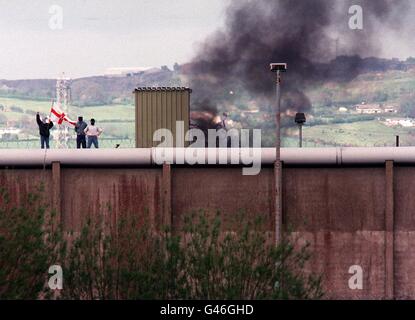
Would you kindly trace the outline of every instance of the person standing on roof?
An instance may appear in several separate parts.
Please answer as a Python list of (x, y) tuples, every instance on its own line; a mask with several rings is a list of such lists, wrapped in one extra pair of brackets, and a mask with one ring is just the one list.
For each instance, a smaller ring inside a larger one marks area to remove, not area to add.
[(98, 148), (98, 138), (101, 134), (103, 130), (95, 125), (95, 119), (91, 119), (90, 121), (90, 125), (89, 125), (85, 128), (84, 132), (86, 135), (88, 140), (87, 143), (87, 148), (91, 148), (91, 145), (94, 144), (95, 148)]
[(36, 121), (38, 125), (41, 143), (41, 149), (44, 149), (46, 145), (46, 149), (50, 149), (49, 143), (50, 133), (50, 129), (54, 126), (52, 121), (51, 121), (48, 116), (42, 119), (40, 117), (39, 112), (37, 112), (36, 117)]
[(81, 147), (85, 149), (86, 147), (86, 141), (85, 130), (87, 127), (88, 126), (86, 122), (84, 121), (82, 116), (80, 116), (78, 117), (78, 121), (75, 125), (75, 127), (74, 129), (77, 134), (77, 139), (76, 141), (77, 145), (77, 149), (80, 149)]

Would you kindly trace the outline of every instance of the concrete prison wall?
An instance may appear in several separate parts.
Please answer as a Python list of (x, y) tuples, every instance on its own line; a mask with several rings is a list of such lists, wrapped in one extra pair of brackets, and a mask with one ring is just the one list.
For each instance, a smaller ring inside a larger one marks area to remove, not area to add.
[[(283, 224), (297, 236), (310, 242), (312, 255), (308, 268), (323, 275), (324, 287), (328, 298), (402, 299), (415, 297), (415, 166), (399, 166), (387, 160), (384, 165), (344, 166), (283, 166)], [(243, 176), (240, 167), (228, 166), (170, 166), (102, 167), (98, 168), (61, 166), (57, 161), (45, 169), (33, 168), (0, 169), (0, 185), (11, 191), (11, 202), (18, 203), (25, 199), (25, 195), (43, 182), (48, 203), (62, 213), (60, 217), (66, 230), (79, 230), (82, 219), (89, 214), (100, 215), (111, 210), (114, 219), (128, 213), (143, 215), (145, 211), (155, 226), (170, 224), (176, 231), (182, 226), (184, 215), (194, 210), (222, 211), (225, 223), (230, 223), (232, 215), (243, 209), (249, 214), (262, 215), (268, 222), (270, 231), (274, 230), (274, 211), (273, 207), (274, 183), (274, 169), (270, 166), (263, 167), (258, 176)], [(363, 289), (349, 289), (349, 268), (354, 265), (361, 266), (363, 271)]]

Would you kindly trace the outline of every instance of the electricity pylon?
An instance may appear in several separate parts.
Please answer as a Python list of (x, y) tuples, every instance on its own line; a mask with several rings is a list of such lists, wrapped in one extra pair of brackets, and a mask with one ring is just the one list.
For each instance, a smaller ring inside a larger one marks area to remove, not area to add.
[[(66, 77), (64, 72), (61, 77), (57, 79), (56, 84), (56, 104), (61, 111), (68, 115), (69, 111), (69, 107), (71, 98), (71, 79)], [(57, 136), (56, 147), (60, 149), (68, 149), (68, 141), (70, 137), (69, 130), (66, 121), (59, 125), (57, 123)]]

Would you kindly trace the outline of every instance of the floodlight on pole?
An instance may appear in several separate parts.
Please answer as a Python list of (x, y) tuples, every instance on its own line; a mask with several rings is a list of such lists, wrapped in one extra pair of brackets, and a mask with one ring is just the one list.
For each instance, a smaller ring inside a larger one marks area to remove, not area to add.
[(295, 117), (295, 121), (297, 124), (299, 128), (299, 148), (302, 148), (302, 128), (305, 122), (306, 122), (306, 118), (304, 113), (296, 113)]
[(280, 124), (281, 122), (281, 73), (286, 72), (287, 68), (287, 63), (270, 63), (270, 71), (276, 73), (276, 108), (275, 112), (276, 134), (276, 160), (274, 166), (275, 194), (274, 205), (275, 203), (275, 239), (277, 245), (280, 241), (282, 236), (282, 169), (280, 152), (281, 146)]

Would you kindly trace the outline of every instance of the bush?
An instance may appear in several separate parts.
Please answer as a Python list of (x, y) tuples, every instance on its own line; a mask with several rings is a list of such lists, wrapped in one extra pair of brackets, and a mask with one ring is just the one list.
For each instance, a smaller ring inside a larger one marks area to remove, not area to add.
[(412, 95), (406, 95), (408, 96), (403, 96), (400, 100), (400, 108), (401, 112), (404, 116), (411, 117), (415, 117), (415, 97)]
[(49, 266), (56, 262), (57, 253), (55, 243), (63, 243), (57, 238), (58, 234), (52, 231), (52, 225), (53, 213), (49, 212), (49, 217), (47, 214), (47, 207), (43, 205), (41, 196), (42, 188), (28, 195), (26, 200), (23, 206), (12, 206), (9, 194), (3, 187), (0, 191), (0, 299), (34, 299), (39, 298), (42, 293), (45, 293), (44, 288), (49, 273), (47, 273)]
[(19, 140), (19, 136), (17, 134), (5, 133), (4, 134), (0, 136), (1, 137), (0, 140), (3, 141), (14, 141)]
[(38, 113), (36, 111), (27, 109), (25, 112), (27, 114), (36, 116), (35, 115)]
[(4, 114), (0, 114), (0, 124), (6, 124), (8, 120), (6, 116)]
[(10, 109), (12, 112), (20, 113), (24, 113), (24, 111), (21, 107), (15, 106), (11, 106)]
[[(168, 228), (154, 228), (147, 218), (138, 219), (136, 215), (126, 215), (115, 223), (110, 223), (103, 219), (91, 218), (85, 220), (79, 233), (64, 234), (54, 223), (54, 212), (44, 205), (41, 195), (42, 190), (29, 194), (23, 206), (13, 206), (7, 192), (3, 189), (0, 194), (0, 299), (28, 299), (57, 297), (67, 299), (297, 299), (320, 298), (322, 294), (320, 277), (306, 272), (304, 267), (309, 258), (308, 246), (296, 246), (294, 241), (286, 239), (275, 245), (265, 223), (260, 219), (250, 219), (242, 214), (235, 216), (235, 225), (240, 227), (229, 230), (222, 225), (220, 214), (211, 217), (203, 212), (188, 215), (181, 229), (174, 232)], [(57, 295), (46, 287), (49, 267), (55, 264), (61, 265), (63, 270), (63, 288)]]
[(65, 285), (63, 297), (71, 299), (253, 299), (295, 299), (320, 298), (322, 294), (320, 277), (303, 273), (304, 264), (308, 259), (307, 245), (297, 250), (288, 239), (284, 239), (279, 246), (275, 246), (268, 235), (264, 232), (264, 224), (259, 220), (248, 222), (239, 230), (227, 232), (222, 228), (220, 215), (212, 219), (203, 213), (187, 217), (181, 233), (175, 234), (166, 228), (163, 232), (154, 233), (146, 222), (140, 228), (136, 219), (122, 220), (115, 230), (99, 221), (87, 220), (80, 234), (74, 241), (64, 269)]

